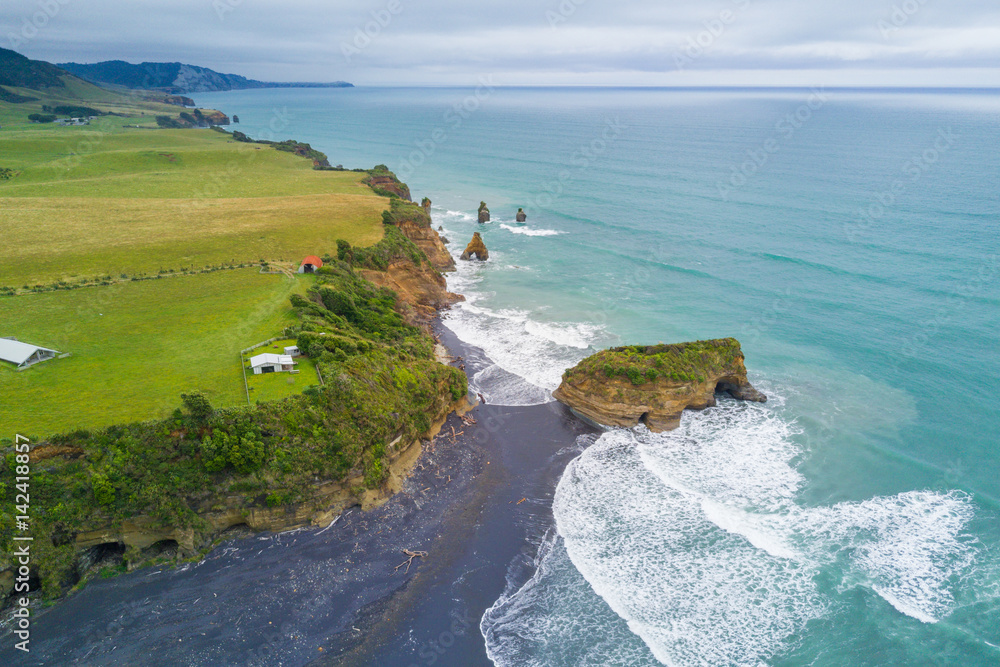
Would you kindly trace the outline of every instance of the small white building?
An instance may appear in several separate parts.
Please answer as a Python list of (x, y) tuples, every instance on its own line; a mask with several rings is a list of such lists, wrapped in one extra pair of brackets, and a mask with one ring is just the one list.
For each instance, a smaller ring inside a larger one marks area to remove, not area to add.
[(0, 359), (14, 364), (20, 370), (42, 361), (54, 358), (59, 353), (58, 351), (29, 344), (19, 341), (14, 338), (0, 338)]
[(261, 354), (251, 358), (250, 364), (254, 374), (262, 374), (280, 372), (289, 372), (294, 370), (296, 363), (290, 355), (266, 354)]
[(284, 354), (292, 357), (296, 357), (301, 356), (301, 352), (297, 346), (288, 346), (284, 348)]

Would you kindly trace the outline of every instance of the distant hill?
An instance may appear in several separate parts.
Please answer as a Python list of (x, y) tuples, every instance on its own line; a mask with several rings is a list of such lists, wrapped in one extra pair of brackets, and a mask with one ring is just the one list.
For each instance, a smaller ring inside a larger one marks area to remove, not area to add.
[(147, 62), (136, 64), (116, 60), (92, 64), (64, 63), (58, 66), (85, 80), (101, 85), (114, 85), (132, 89), (157, 90), (178, 94), (264, 88), (313, 87), (353, 87), (350, 83), (340, 81), (331, 83), (285, 83), (265, 82), (249, 79), (239, 75), (219, 73), (206, 68), (180, 63), (155, 63)]
[(67, 72), (54, 65), (45, 62), (32, 60), (12, 50), (0, 48), (0, 85), (41, 90), (49, 88), (64, 88), (66, 83), (59, 77), (66, 76)]

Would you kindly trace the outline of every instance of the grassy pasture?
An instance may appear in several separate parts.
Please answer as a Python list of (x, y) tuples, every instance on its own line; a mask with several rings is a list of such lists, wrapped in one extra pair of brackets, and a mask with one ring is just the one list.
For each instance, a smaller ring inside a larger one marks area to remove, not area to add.
[(20, 171), (17, 177), (0, 183), (0, 197), (75, 196), (79, 197), (160, 198), (191, 199), (306, 195), (311, 194), (352, 194), (376, 197), (360, 180), (366, 175), (355, 172), (315, 171), (308, 159), (265, 146), (235, 142), (225, 134), (208, 130), (153, 130), (122, 128), (118, 119), (100, 118), (91, 126), (71, 127), (35, 124), (25, 128), (0, 131), (0, 165)]
[(384, 200), (358, 195), (310, 195), (295, 197), (271, 197), (252, 199), (171, 200), (167, 199), (115, 199), (71, 197), (0, 199), (4, 214), (0, 222), (0, 237), (5, 239), (6, 250), (0, 258), (0, 286), (20, 287), (79, 277), (155, 274), (161, 269), (197, 268), (225, 263), (256, 262), (261, 259), (296, 262), (304, 256), (336, 251), (336, 239), (347, 239), (363, 247), (378, 242), (383, 232), (371, 223), (379, 219)]
[(256, 262), (261, 259), (295, 261), (306, 255), (332, 251), (339, 237), (363, 247), (381, 239), (381, 213), (387, 202), (360, 183), (363, 173), (314, 171), (309, 160), (273, 149), (234, 142), (221, 133), (204, 130), (119, 130), (105, 134), (87, 127), (13, 131), (0, 137), (0, 165), (20, 171), (14, 178), (0, 182), (0, 236), (8, 243), (0, 261), (0, 286), (16, 287), (104, 275), (135, 274), (235, 262)]
[[(242, 269), (73, 290), (0, 298), (0, 335), (15, 335), (22, 340), (72, 354), (69, 358), (47, 361), (20, 372), (0, 361), (0, 433), (22, 433), (40, 436), (58, 432), (168, 416), (180, 403), (180, 393), (202, 390), (217, 407), (246, 404), (239, 350), (271, 337), (295, 321), (288, 296), (305, 291), (313, 278), (258, 274), (257, 269)], [(299, 377), (309, 374), (305, 367)]]

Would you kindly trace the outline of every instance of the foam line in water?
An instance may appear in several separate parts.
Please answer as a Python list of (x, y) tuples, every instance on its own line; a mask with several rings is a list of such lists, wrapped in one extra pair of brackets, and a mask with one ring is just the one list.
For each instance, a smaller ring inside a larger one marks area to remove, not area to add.
[(523, 235), (531, 237), (544, 237), (560, 235), (562, 232), (556, 230), (532, 228), (528, 227), (517, 227), (506, 224), (501, 224), (500, 227), (515, 234)]

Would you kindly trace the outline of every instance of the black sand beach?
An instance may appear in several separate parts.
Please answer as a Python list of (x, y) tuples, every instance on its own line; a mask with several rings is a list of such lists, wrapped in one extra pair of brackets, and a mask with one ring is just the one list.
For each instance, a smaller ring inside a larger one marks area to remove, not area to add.
[[(551, 527), (551, 497), (562, 469), (578, 451), (577, 438), (594, 432), (560, 404), (526, 407), (479, 406), (467, 415), (476, 421), (469, 425), (453, 414), (432, 446), (425, 449), (402, 491), (381, 507), (368, 512), (350, 509), (328, 528), (249, 536), (220, 546), (202, 562), (173, 569), (144, 570), (97, 582), (34, 618), (30, 655), (12, 650), (7, 642), (0, 651), (0, 663), (15, 665), (489, 665), (479, 625), (483, 612), (502, 594), (510, 580), (519, 583), (530, 576), (532, 560), (541, 537)], [(446, 329), (438, 328), (443, 343), (475, 373), (483, 355), (467, 348)], [(404, 549), (428, 552), (406, 571)]]

